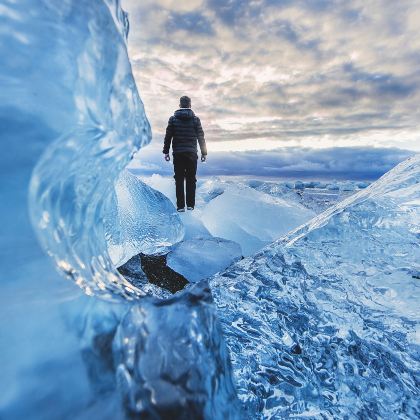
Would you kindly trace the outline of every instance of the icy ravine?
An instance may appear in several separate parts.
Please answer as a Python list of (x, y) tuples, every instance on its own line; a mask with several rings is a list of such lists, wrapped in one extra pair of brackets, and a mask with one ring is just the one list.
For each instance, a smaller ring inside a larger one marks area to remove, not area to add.
[(417, 418), (419, 414), (419, 350), (420, 312), (419, 285), (420, 155), (402, 163), (365, 190), (338, 204), (254, 256), (237, 263), (221, 274), (211, 279), (210, 284), (228, 345), (240, 398), (244, 403), (250, 418), (282, 418), (296, 415), (329, 418), (357, 417), (372, 418)]

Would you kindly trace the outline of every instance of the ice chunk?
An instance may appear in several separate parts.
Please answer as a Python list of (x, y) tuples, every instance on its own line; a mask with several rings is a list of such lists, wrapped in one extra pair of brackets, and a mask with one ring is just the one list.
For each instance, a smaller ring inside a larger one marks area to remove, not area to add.
[(265, 183), (261, 180), (258, 180), (252, 179), (247, 181), (247, 185), (252, 188), (256, 188), (256, 189), (264, 184)]
[(344, 182), (340, 183), (340, 190), (343, 191), (354, 191), (357, 186), (354, 182), (350, 181), (346, 182)]
[[(1, 53), (8, 66), (2, 68), (6, 88), (6, 102), (2, 101), (8, 115), (25, 115), (37, 128), (45, 127), (46, 137), (37, 138), (38, 161), (32, 172), (29, 200), (32, 222), (42, 246), (54, 260), (59, 269), (87, 293), (114, 299), (116, 295), (135, 298), (143, 294), (119, 275), (108, 255), (103, 220), (113, 194), (114, 184), (123, 168), (127, 165), (137, 149), (151, 141), (150, 128), (133, 77), (126, 47), (128, 21), (117, 0), (84, 2), (74, 1), (62, 2), (54, 0), (41, 7), (37, 1), (26, 0), (8, 5), (14, 17), (3, 29), (10, 34), (17, 33), (16, 26), (19, 21), (19, 36)], [(21, 153), (32, 153), (23, 133)], [(20, 56), (18, 70), (15, 68), (16, 62), (12, 57)]]
[(304, 187), (307, 188), (319, 188), (320, 182), (316, 181), (306, 181), (308, 182), (304, 182)]
[(244, 255), (248, 255), (313, 217), (315, 213), (294, 202), (272, 197), (244, 185), (226, 184), (223, 193), (212, 200), (205, 206), (202, 212), (202, 221), (212, 235), (231, 240), (241, 245)]
[(114, 344), (118, 381), (128, 418), (200, 418), (207, 419), (226, 418), (235, 420), (243, 418), (232, 379), (231, 368), (222, 333), (207, 284), (203, 282), (167, 301), (157, 303), (150, 299), (144, 299), (140, 305), (134, 305), (123, 320), (119, 328)]
[(159, 252), (162, 248), (167, 247), (181, 240), (184, 235), (184, 227), (175, 208), (169, 199), (158, 191), (151, 188), (129, 172), (124, 170), (115, 185), (115, 198), (112, 203), (111, 208), (106, 211), (106, 228), (109, 254), (114, 264), (118, 267), (140, 252), (148, 254)]
[(242, 257), (242, 253), (240, 245), (232, 241), (214, 237), (212, 238), (198, 238), (187, 240), (173, 246), (167, 257), (167, 262), (168, 266), (185, 277), (191, 282), (196, 282), (212, 275), (228, 267), (228, 266)]
[(305, 184), (301, 181), (296, 181), (294, 185), (294, 188), (297, 190), (303, 190), (305, 188)]
[(327, 184), (316, 181), (308, 181), (304, 183), (305, 188), (301, 189), (294, 189), (294, 184), (286, 183), (279, 181), (265, 181), (256, 187), (257, 190), (276, 197), (282, 198), (288, 201), (296, 202), (318, 214), (334, 204), (338, 201), (344, 198), (344, 193), (336, 192), (325, 190)]
[(367, 188), (370, 184), (371, 183), (364, 181), (360, 181), (362, 182), (357, 182), (357, 184), (356, 184), (359, 189), (363, 189)]
[(252, 418), (285, 418), (291, 416), (314, 416), (340, 418), (365, 416), (377, 418), (414, 417), (418, 406), (418, 357), (417, 336), (420, 323), (419, 273), (420, 249), (418, 242), (420, 209), (416, 204), (420, 196), (420, 154), (399, 165), (370, 186), (329, 209), (254, 256), (238, 262), (209, 281), (229, 346), (240, 399), (246, 403)]
[[(2, 320), (0, 339), (0, 359), (2, 363), (2, 377), (0, 383), (0, 417), (14, 419), (37, 419), (82, 418), (85, 410), (105, 400), (115, 400), (116, 394), (95, 395), (89, 376), (89, 369), (81, 351), (81, 344), (73, 321), (84, 322), (79, 316), (91, 298), (83, 296), (77, 285), (81, 286), (86, 293), (107, 296), (138, 296), (115, 270), (108, 256), (103, 226), (104, 202), (111, 196), (115, 179), (137, 149), (150, 141), (150, 129), (132, 76), (126, 48), (127, 19), (117, 0), (65, 1), (20, 0), (0, 2), (0, 53), (2, 60), (0, 67), (0, 126), (2, 144), (7, 145), (7, 153), (0, 153), (2, 176), (0, 185), (1, 209), (0, 261), (1, 265), (0, 316)], [(41, 240), (44, 250), (39, 245), (29, 218), (28, 195), (34, 226)], [(65, 282), (53, 268), (50, 257), (71, 282)], [(90, 418), (106, 418), (106, 412)], [(116, 412), (109, 418), (118, 418)]]
[(328, 190), (337, 191), (339, 190), (339, 186), (335, 183), (329, 183), (328, 185), (327, 183), (327, 188)]
[(208, 238), (213, 237), (204, 225), (201, 219), (201, 211), (197, 208), (193, 211), (188, 211), (184, 213), (179, 214), (185, 229), (185, 233), (184, 238), (185, 240), (197, 238)]

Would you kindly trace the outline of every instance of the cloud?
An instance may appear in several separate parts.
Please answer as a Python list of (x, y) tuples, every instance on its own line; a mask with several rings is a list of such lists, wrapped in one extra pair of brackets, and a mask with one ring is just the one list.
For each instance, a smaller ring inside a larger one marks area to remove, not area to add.
[(165, 9), (173, 10), (179, 12), (190, 12), (199, 8), (203, 6), (203, 0), (190, 0), (186, 1), (174, 0), (154, 0), (147, 2), (147, 0), (144, 3), (149, 4), (155, 4)]
[[(345, 63), (343, 67), (344, 72), (348, 75), (350, 79), (356, 86), (360, 86), (360, 83), (366, 89), (363, 96), (373, 96), (384, 99), (396, 100), (400, 98), (404, 98), (412, 94), (415, 94), (418, 89), (418, 80), (406, 81), (402, 78), (389, 73), (388, 74), (380, 73), (371, 73), (358, 69), (351, 63)], [(349, 92), (361, 91), (360, 89), (350, 88)]]
[(194, 11), (194, 12), (185, 13), (173, 12), (170, 15), (166, 24), (166, 28), (169, 33), (181, 30), (186, 32), (191, 35), (211, 35), (214, 33), (211, 22), (208, 18), (199, 12)]
[[(293, 144), (298, 138), (303, 147), (314, 147), (313, 142), (333, 141), (335, 146), (384, 146), (419, 150), (420, 114), (420, 11), (415, 0), (384, 3), (373, 0), (355, 0), (351, 2), (340, 0), (262, 0), (247, 2), (240, 0), (175, 1), (123, 0), (123, 5), (129, 13), (130, 24), (129, 47), (134, 73), (144, 101), (155, 139), (161, 139), (168, 119), (178, 105), (178, 98), (185, 93), (192, 97), (193, 106), (202, 120), (207, 136), (212, 142), (239, 141), (255, 138), (258, 146), (261, 138)], [(410, 139), (401, 145), (400, 138)]]
[[(199, 163), (198, 176), (224, 176), (239, 175), (261, 177), (327, 179), (356, 179), (373, 180), (378, 178), (393, 167), (413, 154), (411, 151), (393, 148), (345, 147), (337, 147), (321, 149), (301, 148), (294, 148), (290, 147), (268, 151), (261, 150), (240, 152), (218, 152), (210, 154), (208, 160), (204, 165)], [(156, 173), (167, 176), (171, 176), (173, 171), (172, 164), (163, 161), (163, 154), (156, 144), (141, 150), (130, 166), (130, 170), (143, 175), (149, 175)], [(154, 166), (148, 168), (143, 162)]]

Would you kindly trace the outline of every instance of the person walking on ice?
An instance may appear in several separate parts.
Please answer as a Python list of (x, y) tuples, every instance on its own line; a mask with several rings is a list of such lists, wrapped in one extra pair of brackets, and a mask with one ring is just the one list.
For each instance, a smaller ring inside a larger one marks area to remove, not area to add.
[[(163, 151), (165, 160), (169, 162), (170, 160), (169, 150), (172, 142), (172, 147), (177, 204), (177, 212), (185, 212), (185, 203), (188, 210), (193, 210), (195, 205), (196, 177), (198, 155), (197, 140), (199, 144), (201, 153), (201, 162), (206, 162), (207, 151), (204, 133), (199, 117), (191, 110), (191, 100), (187, 95), (180, 98), (180, 107), (169, 119), (165, 137)], [(184, 195), (184, 180), (186, 185)]]

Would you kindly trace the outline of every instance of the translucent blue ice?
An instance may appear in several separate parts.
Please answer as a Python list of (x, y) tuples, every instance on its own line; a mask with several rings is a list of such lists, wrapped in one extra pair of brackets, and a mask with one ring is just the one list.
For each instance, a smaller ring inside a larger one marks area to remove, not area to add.
[(141, 305), (135, 305), (125, 316), (119, 326), (114, 341), (114, 353), (117, 369), (117, 379), (128, 418), (197, 419), (242, 419), (241, 409), (232, 377), (232, 368), (215, 307), (207, 283), (203, 282), (195, 285), (183, 293), (172, 298), (158, 303), (150, 298), (144, 299)]
[[(0, 417), (7, 419), (101, 418), (114, 420), (125, 417), (134, 407), (125, 401), (126, 389), (119, 373), (124, 367), (130, 374), (130, 365), (120, 351), (117, 329), (127, 334), (127, 325), (134, 319), (133, 339), (142, 361), (142, 340), (147, 339), (137, 328), (137, 313), (148, 315), (144, 324), (155, 340), (168, 340), (159, 352), (152, 348), (155, 364), (150, 366), (155, 381), (148, 379), (148, 396), (135, 402), (134, 413), (172, 409), (167, 406), (156, 407), (148, 398), (167, 388), (169, 379), (161, 368), (162, 360), (170, 361), (169, 368), (181, 367), (172, 349), (185, 349), (184, 368), (188, 369), (194, 359), (197, 365), (190, 378), (179, 377), (179, 394), (183, 385), (188, 396), (180, 409), (187, 413), (190, 406), (203, 409), (209, 418), (215, 413), (235, 413), (238, 409), (229, 360), (208, 290), (201, 286), (202, 293), (187, 292), (165, 306), (149, 297), (140, 303), (135, 299), (145, 294), (119, 274), (108, 253), (108, 244), (123, 244), (122, 255), (156, 247), (165, 242), (171, 243), (180, 238), (180, 225), (171, 205), (158, 193), (134, 181), (122, 185), (131, 193), (130, 200), (150, 200), (134, 206), (115, 206), (119, 193), (120, 174), (137, 149), (150, 141), (150, 129), (133, 78), (126, 48), (128, 21), (118, 1), (24, 0), (16, 2), (6, 0), (0, 4), (0, 52), (2, 59), (0, 70), (0, 124), (2, 144), (7, 153), (1, 153), (1, 273), (0, 316), (2, 320), (0, 339), (0, 358), (3, 366), (0, 384)], [(133, 386), (127, 395), (133, 395), (141, 384), (139, 375), (131, 371)], [(52, 262), (71, 282), (64, 282), (54, 271)], [(111, 220), (117, 221), (124, 232), (109, 224)], [(179, 341), (185, 335), (189, 335), (189, 343)], [(118, 302), (98, 301), (97, 296)], [(166, 309), (174, 314), (179, 316), (165, 316)], [(197, 315), (196, 323), (185, 323)], [(126, 220), (129, 214), (137, 220)], [(83, 296), (78, 286), (90, 297)], [(159, 220), (161, 227), (153, 225)]]
[[(76, 286), (75, 282), (89, 292), (111, 296), (124, 295), (136, 296), (113, 266), (107, 254), (102, 211), (111, 195), (115, 179), (139, 146), (148, 142), (150, 131), (133, 79), (125, 45), (128, 22), (117, 1), (88, 1), (6, 0), (0, 2), (0, 137), (3, 151), (0, 155), (1, 180), (0, 185), (1, 254), (0, 317), (2, 321), (0, 337), (0, 357), (3, 366), (0, 384), (0, 417), (7, 419), (51, 419), (77, 417), (101, 400), (93, 390), (88, 365), (82, 350), (78, 330), (86, 325), (86, 308), (90, 301)], [(65, 282), (55, 271), (52, 260), (72, 282)], [(39, 246), (33, 226), (36, 231), (49, 256)], [(28, 200), (33, 222), (32, 226), (29, 215)]]
[(167, 256), (167, 265), (177, 272), (181, 274), (191, 282), (197, 282), (207, 278), (225, 269), (234, 262), (242, 258), (242, 251), (240, 245), (235, 242), (220, 238), (211, 237), (195, 238), (186, 240), (173, 246)]
[[(29, 202), (33, 225), (43, 246), (54, 259), (57, 266), (89, 295), (134, 297), (141, 293), (121, 277), (115, 269), (108, 255), (104, 229), (104, 224), (100, 222), (111, 199), (115, 181), (136, 150), (150, 141), (150, 129), (136, 88), (126, 50), (126, 36), (128, 21), (116, 2), (46, 2), (44, 9), (35, 1), (28, 4), (38, 20), (21, 4), (16, 12), (23, 20), (30, 19), (44, 28), (41, 32), (32, 21), (22, 26), (19, 40), (24, 60), (28, 61), (29, 74), (25, 75), (26, 95), (36, 94), (36, 104), (43, 103), (33, 116), (56, 131), (58, 138), (52, 138), (40, 157), (32, 174)], [(16, 24), (11, 32), (16, 32)]]
[(420, 277), (420, 154), (402, 163), (366, 189), (339, 203), (254, 256), (237, 263), (209, 282), (229, 347), (239, 394), (251, 418), (283, 418), (293, 416), (335, 418), (417, 418), (419, 413)]
[(269, 243), (285, 234), (292, 229), (306, 222), (315, 216), (314, 212), (304, 207), (295, 201), (284, 200), (283, 198), (269, 196), (247, 186), (239, 184), (226, 183), (223, 187), (223, 194), (213, 188), (209, 192), (216, 195), (203, 209), (201, 215), (202, 222), (212, 235), (231, 240), (240, 244), (244, 255), (251, 255)]
[(132, 257), (140, 253), (150, 254), (159, 252), (183, 239), (185, 228), (174, 206), (168, 198), (160, 192), (149, 187), (128, 171), (123, 170), (115, 185), (115, 195), (111, 201), (110, 208), (106, 209), (105, 219), (106, 233), (109, 254), (115, 266), (119, 267)]

